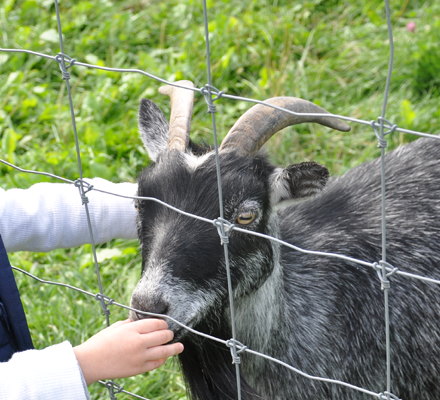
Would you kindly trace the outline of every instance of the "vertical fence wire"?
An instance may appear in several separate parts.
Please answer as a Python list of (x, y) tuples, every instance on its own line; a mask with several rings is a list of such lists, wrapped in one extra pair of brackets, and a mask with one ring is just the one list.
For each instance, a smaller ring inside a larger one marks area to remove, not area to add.
[[(384, 124), (386, 113), (386, 108), (389, 94), (392, 71), (393, 67), (394, 53), (394, 47), (389, 0), (385, 0), (386, 17), (390, 48), (389, 62), (388, 66), (383, 103), (380, 126), (380, 136), (382, 140), (379, 145), (381, 149), (381, 197), (382, 219), (382, 258), (383, 262), (386, 262), (386, 250), (387, 242), (386, 237), (387, 233), (386, 222), (386, 187), (385, 152), (386, 144), (384, 141)], [(387, 386), (386, 390), (387, 400), (390, 400), (391, 386), (391, 354), (390, 331), (389, 304), (389, 291), (390, 285), (387, 279), (385, 269), (383, 269), (383, 279), (387, 282), (382, 285), (384, 293), (385, 323), (386, 357), (386, 378)]]
[[(59, 62), (61, 71), (66, 84), (67, 91), (72, 124), (76, 150), (79, 176), (78, 187), (85, 210), (90, 238), (90, 243), (92, 247), (93, 260), (99, 288), (99, 294), (98, 298), (101, 306), (102, 312), (105, 317), (107, 326), (110, 326), (110, 311), (107, 307), (100, 271), (97, 255), (90, 214), (88, 203), (89, 201), (86, 195), (86, 191), (84, 188), (82, 165), (78, 134), (76, 124), (72, 95), (70, 85), (70, 75), (67, 71), (64, 58), (64, 48), (62, 34), (61, 19), (58, 0), (54, 0), (59, 38), (60, 50), (60, 60)], [(114, 383), (111, 379), (106, 385), (110, 399), (113, 400), (117, 400)], [(119, 386), (116, 391), (119, 392)]]
[(235, 366), (237, 389), (237, 399), (241, 400), (240, 361), (237, 354), (235, 320), (235, 316), (233, 294), (229, 257), (228, 244), (228, 238), (226, 234), (226, 230), (224, 216), (221, 171), (218, 144), (216, 122), (215, 116), (216, 110), (214, 105), (213, 107), (211, 88), (212, 88), (211, 65), (210, 57), (209, 34), (207, 7), (207, 1), (203, 0), (204, 23), (205, 31), (206, 52), (207, 62), (207, 73), (208, 81), (206, 98), (208, 105), (208, 111), (211, 115), (212, 121), (213, 132), (215, 153), (217, 181), (219, 201), (219, 209), (220, 215), (219, 222), (221, 242), (223, 246), (224, 250), (225, 265), (227, 276), (227, 280), (231, 321), (232, 338), (231, 345), (231, 349), (233, 360)]
[[(344, 255), (306, 250), (276, 238), (239, 228), (224, 219), (222, 187), (215, 115), (216, 109), (213, 102), (221, 97), (266, 104), (262, 101), (224, 94), (212, 85), (207, 7), (206, 0), (203, 1), (208, 83), (204, 88), (190, 89), (202, 94), (205, 98), (212, 121), (220, 214), (219, 218), (213, 221), (184, 212), (156, 199), (136, 196), (121, 196), (141, 200), (155, 201), (180, 213), (213, 225), (218, 231), (224, 250), (231, 317), (232, 340), (226, 341), (203, 333), (186, 326), (166, 315), (160, 315), (137, 310), (119, 303), (105, 295), (102, 283), (88, 204), (87, 191), (94, 190), (113, 195), (117, 194), (103, 191), (98, 188), (88, 187), (83, 179), (79, 141), (76, 126), (72, 95), (70, 89), (68, 68), (74, 65), (111, 71), (140, 73), (158, 81), (179, 87), (179, 84), (168, 82), (147, 72), (134, 69), (122, 69), (96, 66), (79, 62), (67, 56), (64, 52), (61, 24), (61, 18), (57, 0), (54, 0), (58, 27), (60, 52), (56, 57), (26, 50), (0, 49), (4, 52), (23, 52), (55, 60), (59, 65), (63, 79), (66, 83), (76, 149), (79, 177), (77, 181), (73, 182), (61, 177), (39, 171), (29, 171), (2, 160), (0, 162), (23, 172), (41, 174), (75, 184), (78, 189), (86, 214), (99, 290), (97, 295), (66, 284), (43, 280), (27, 272), (15, 267), (13, 268), (20, 271), (42, 283), (63, 286), (93, 297), (99, 301), (108, 326), (110, 322), (108, 305), (117, 306), (143, 314), (171, 320), (193, 333), (218, 342), (230, 348), (236, 372), (237, 388), (237, 399), (241, 400), (240, 366), (239, 352), (247, 352), (277, 363), (309, 379), (341, 385), (383, 400), (398, 399), (391, 391), (391, 354), (389, 308), (389, 294), (390, 284), (388, 278), (392, 273), (409, 278), (418, 279), (435, 284), (440, 284), (439, 280), (408, 273), (399, 270), (388, 263), (386, 255), (386, 186), (385, 163), (386, 135), (395, 131), (439, 139), (438, 136), (400, 128), (385, 119), (393, 64), (394, 49), (389, 0), (385, 0), (386, 16), (390, 46), (390, 54), (381, 117), (376, 121), (367, 121), (336, 115), (329, 116), (371, 126), (378, 139), (381, 150), (381, 199), (382, 213), (381, 220), (382, 242), (382, 260), (378, 263), (354, 259)], [(237, 341), (228, 246), (228, 235), (233, 230), (264, 238), (301, 252), (351, 261), (363, 266), (375, 269), (378, 273), (384, 293), (386, 344), (386, 389), (381, 394), (337, 380), (313, 376), (269, 356), (250, 349)], [(129, 392), (112, 381), (104, 382), (99, 382), (107, 387), (110, 398), (114, 400), (118, 393), (126, 393), (136, 398), (147, 399)], [(302, 114), (283, 110), (296, 115)], [(281, 109), (272, 105), (267, 105), (273, 108)], [(66, 66), (66, 59), (70, 63)]]
[(96, 247), (93, 232), (87, 198), (84, 188), (82, 165), (80, 149), (73, 102), (70, 85), (70, 75), (67, 71), (64, 58), (64, 48), (62, 35), (61, 18), (59, 8), (58, 1), (54, 0), (55, 5), (60, 48), (61, 53), (58, 60), (62, 74), (64, 80), (67, 88), (69, 105), (72, 124), (76, 150), (78, 169), (79, 176), (78, 187), (85, 210), (90, 237), (90, 242), (92, 246), (93, 258), (98, 281), (99, 291), (101, 295), (101, 306), (106, 319), (107, 326), (110, 326), (109, 313), (106, 306), (103, 295), (103, 288), (96, 251)]

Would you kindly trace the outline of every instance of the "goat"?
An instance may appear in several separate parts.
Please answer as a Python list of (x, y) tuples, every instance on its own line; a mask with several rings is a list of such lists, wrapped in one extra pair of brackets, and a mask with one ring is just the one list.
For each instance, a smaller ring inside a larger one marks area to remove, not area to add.
[[(236, 338), (249, 348), (279, 359), (309, 374), (341, 380), (378, 393), (386, 390), (384, 300), (376, 270), (349, 261), (301, 253), (269, 240), (231, 230), (228, 244), (236, 321)], [(381, 261), (380, 159), (363, 164), (326, 184), (329, 176), (327, 168), (315, 162), (305, 162), (282, 169), (272, 165), (260, 149), (270, 136), (287, 125), (312, 121), (347, 132), (348, 126), (335, 118), (295, 116), (257, 104), (241, 116), (222, 142), (219, 152), (225, 219), (241, 228), (273, 236), (303, 248), (343, 254), (370, 262)], [(178, 213), (154, 202), (137, 201), (139, 235), (142, 254), (142, 274), (132, 296), (131, 305), (136, 309), (170, 316), (190, 327), (225, 340), (232, 338), (224, 255), (217, 231), (213, 226)], [(219, 214), (214, 152), (195, 145), (189, 138), (193, 91), (168, 87), (160, 90), (171, 97), (172, 106), (170, 127), (159, 108), (150, 100), (142, 99), (139, 112), (139, 126), (143, 142), (154, 163), (142, 171), (138, 180), (138, 195), (157, 198), (184, 211), (214, 220)], [(440, 280), (440, 140), (420, 139), (386, 155), (388, 263), (409, 272)], [(406, 400), (440, 400), (440, 293), (437, 285), (395, 275), (391, 280), (390, 303), (392, 393)], [(309, 380), (284, 367), (251, 354), (241, 353), (242, 400), (368, 399), (372, 396), (339, 385)], [(192, 398), (200, 400), (237, 399), (235, 372), (229, 350), (210, 340), (195, 335), (169, 321), (177, 342), (181, 340), (186, 350), (178, 357)], [(285, 97), (269, 99), (269, 103), (302, 113), (327, 113), (321, 108), (304, 100)], [(129, 314), (133, 320), (146, 317), (133, 311)]]

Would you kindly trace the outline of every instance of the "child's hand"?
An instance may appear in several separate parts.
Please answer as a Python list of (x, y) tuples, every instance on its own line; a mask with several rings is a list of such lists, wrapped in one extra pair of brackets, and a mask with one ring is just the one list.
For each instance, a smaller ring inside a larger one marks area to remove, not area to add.
[(184, 345), (177, 343), (160, 346), (172, 340), (174, 333), (169, 330), (166, 322), (158, 319), (145, 319), (133, 322), (129, 319), (124, 321), (119, 321), (101, 331), (79, 346), (74, 347), (74, 351), (86, 381), (87, 385), (102, 379), (113, 379), (134, 376), (157, 368), (163, 364), (168, 357), (181, 353)]

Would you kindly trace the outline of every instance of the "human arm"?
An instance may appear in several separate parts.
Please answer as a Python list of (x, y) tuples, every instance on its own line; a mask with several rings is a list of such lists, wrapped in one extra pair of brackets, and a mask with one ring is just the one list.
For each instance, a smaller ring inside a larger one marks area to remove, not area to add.
[(90, 397), (82, 377), (81, 372), (72, 347), (70, 343), (66, 341), (65, 342), (40, 350), (29, 350), (17, 353), (16, 352), (8, 362), (0, 363), (0, 400), (43, 399), (58, 399), (81, 400), (90, 399)]
[(162, 365), (168, 357), (178, 354), (183, 350), (183, 345), (179, 343), (161, 345), (173, 339), (173, 333), (168, 329), (165, 321), (156, 319), (146, 319), (134, 322), (130, 320), (120, 321), (101, 331), (82, 344), (73, 348), (68, 341), (40, 350), (30, 350), (15, 354), (8, 362), (0, 363), (0, 400), (16, 400), (30, 398), (81, 400), (90, 398), (86, 386), (101, 379), (112, 379), (132, 376), (152, 370)]
[[(91, 242), (86, 215), (85, 207), (82, 203), (78, 189), (73, 184), (59, 183), (39, 183), (28, 189), (12, 189), (5, 191), (0, 188), (0, 231), (7, 251), (11, 252), (23, 250), (30, 251), (45, 252), (58, 248), (67, 248), (74, 247)], [(92, 190), (86, 194), (89, 201), (88, 206), (90, 213), (94, 239), (95, 243), (103, 243), (115, 238), (128, 239), (133, 239), (137, 237), (136, 228), (136, 212), (132, 199), (113, 196)], [(134, 196), (137, 191), (137, 184), (127, 183), (116, 184), (100, 178), (85, 180), (95, 187), (106, 191), (128, 196)]]
[(75, 347), (74, 351), (87, 385), (102, 379), (113, 379), (134, 376), (157, 368), (163, 364), (168, 357), (179, 354), (183, 351), (183, 344), (177, 343), (162, 345), (172, 340), (173, 332), (167, 329), (167, 325), (165, 321), (157, 319), (145, 319), (133, 322), (129, 319), (124, 321), (120, 321), (101, 331), (81, 345)]

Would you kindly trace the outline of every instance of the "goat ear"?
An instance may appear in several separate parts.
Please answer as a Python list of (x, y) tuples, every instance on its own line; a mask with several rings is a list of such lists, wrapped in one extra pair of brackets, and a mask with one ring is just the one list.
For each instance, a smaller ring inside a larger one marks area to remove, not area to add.
[(275, 170), (272, 176), (271, 182), (274, 204), (276, 204), (290, 200), (297, 200), (306, 198), (315, 195), (324, 189), (329, 177), (328, 168), (315, 162), (303, 162), (303, 163), (291, 165), (284, 169), (279, 168)]
[(168, 148), (169, 124), (164, 115), (157, 105), (153, 101), (146, 99), (141, 99), (138, 118), (138, 125), (142, 141), (151, 159), (156, 162), (159, 155)]

